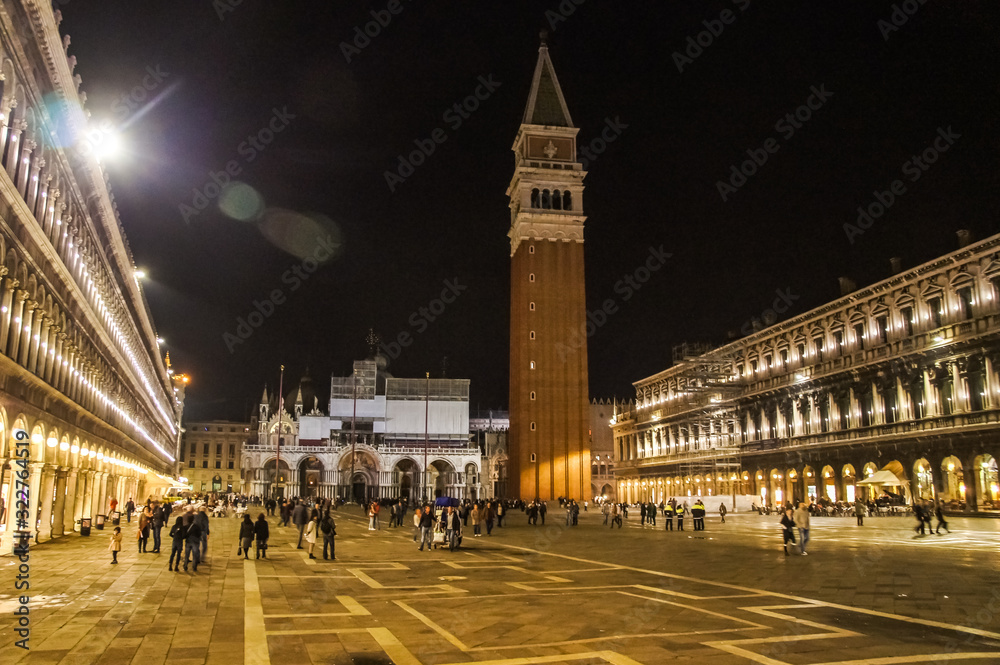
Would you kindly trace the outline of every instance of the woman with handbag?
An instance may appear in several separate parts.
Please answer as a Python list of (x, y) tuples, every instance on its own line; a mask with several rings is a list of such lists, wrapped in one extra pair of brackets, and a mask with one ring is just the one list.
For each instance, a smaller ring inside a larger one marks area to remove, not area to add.
[(254, 525), (254, 533), (256, 544), (256, 558), (258, 559), (262, 557), (266, 559), (266, 553), (269, 534), (269, 526), (264, 513), (260, 513), (257, 521)]
[(249, 515), (244, 513), (242, 522), (240, 527), (238, 548), (237, 555), (243, 554), (245, 559), (248, 559), (249, 549), (254, 538), (254, 525)]

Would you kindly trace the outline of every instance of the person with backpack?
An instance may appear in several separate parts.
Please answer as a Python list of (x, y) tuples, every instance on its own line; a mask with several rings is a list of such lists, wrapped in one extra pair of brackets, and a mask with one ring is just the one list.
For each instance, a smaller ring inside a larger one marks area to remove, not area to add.
[(187, 527), (184, 525), (182, 516), (178, 516), (174, 524), (170, 530), (169, 535), (172, 539), (172, 548), (168, 565), (168, 569), (178, 573), (182, 561), (184, 544), (187, 536)]
[(323, 547), (323, 559), (328, 560), (327, 550), (329, 547), (329, 560), (335, 560), (335, 543), (336, 529), (334, 520), (328, 508), (325, 512), (322, 520), (320, 524), (320, 528), (323, 535), (324, 542)]

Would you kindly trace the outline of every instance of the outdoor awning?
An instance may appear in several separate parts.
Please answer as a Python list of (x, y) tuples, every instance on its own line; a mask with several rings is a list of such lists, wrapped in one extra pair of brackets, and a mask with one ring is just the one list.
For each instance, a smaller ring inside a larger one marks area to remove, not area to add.
[(863, 480), (857, 482), (857, 485), (880, 485), (901, 486), (905, 486), (904, 482), (900, 480), (897, 476), (890, 471), (886, 470), (882, 470)]

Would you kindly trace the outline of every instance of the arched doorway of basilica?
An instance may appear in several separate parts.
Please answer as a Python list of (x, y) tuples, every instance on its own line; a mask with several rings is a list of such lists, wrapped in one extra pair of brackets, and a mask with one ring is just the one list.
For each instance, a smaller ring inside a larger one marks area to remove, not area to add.
[(417, 465), (413, 460), (407, 459), (398, 461), (394, 468), (394, 482), (398, 487), (398, 497), (412, 503), (415, 498), (414, 494), (419, 474), (419, 469)]
[(309, 456), (301, 461), (299, 467), (299, 473), (300, 495), (306, 497), (313, 497), (318, 496), (320, 485), (322, 481), (322, 474), (324, 470), (324, 466), (320, 460), (313, 456)]
[(351, 486), (352, 488), (352, 498), (355, 503), (363, 504), (366, 503), (368, 496), (368, 485), (367, 478), (364, 473), (357, 472), (353, 477)]
[(287, 464), (283, 459), (276, 467), (277, 459), (271, 459), (266, 462), (264, 466), (264, 473), (269, 495), (274, 498), (284, 498), (286, 495), (286, 487), (291, 478), (290, 472)]

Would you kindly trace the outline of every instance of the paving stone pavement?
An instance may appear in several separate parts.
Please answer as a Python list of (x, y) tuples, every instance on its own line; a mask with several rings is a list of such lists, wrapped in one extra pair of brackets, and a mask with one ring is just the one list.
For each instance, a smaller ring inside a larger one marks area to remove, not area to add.
[(777, 518), (744, 514), (709, 518), (706, 531), (674, 531), (640, 525), (634, 514), (623, 529), (608, 529), (597, 512), (583, 513), (580, 526), (568, 528), (557, 510), (550, 511), (547, 526), (530, 527), (519, 512), (489, 537), (473, 538), (469, 528), (461, 551), (418, 551), (410, 527), (370, 532), (357, 507), (338, 511), (337, 561), (312, 560), (294, 546), (298, 530), (273, 525), (268, 559), (246, 561), (236, 555), (237, 519), (212, 518), (207, 561), (197, 572), (168, 572), (167, 552), (139, 554), (128, 538), (118, 566), (110, 565), (109, 531), (94, 531), (90, 538), (73, 535), (34, 547), (30, 551), (30, 651), (17, 648), (17, 560), (0, 557), (0, 662), (6, 663), (225, 664), (443, 665), (474, 662), (504, 665), (539, 663), (649, 665), (671, 661), (717, 664), (757, 662), (778, 665), (936, 663), (1000, 663), (1000, 520), (953, 518), (951, 534), (916, 537), (907, 518), (872, 518), (859, 528), (853, 518), (816, 518), (808, 556), (783, 556)]

